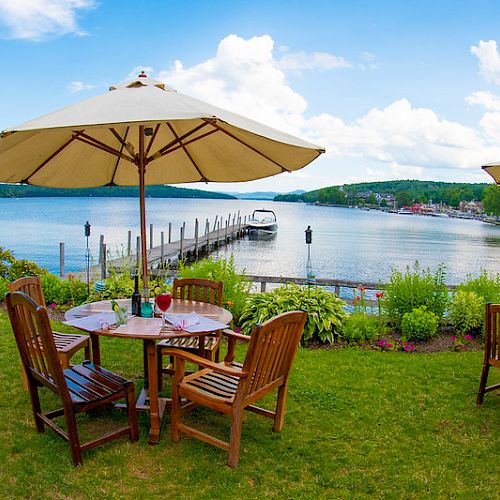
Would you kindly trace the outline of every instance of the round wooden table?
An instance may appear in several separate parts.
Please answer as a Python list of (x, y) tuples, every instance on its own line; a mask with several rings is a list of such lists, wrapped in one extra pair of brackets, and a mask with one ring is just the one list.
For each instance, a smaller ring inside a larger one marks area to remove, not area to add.
[[(101, 359), (99, 341), (100, 336), (116, 337), (143, 340), (144, 358), (144, 386), (135, 405), (138, 410), (146, 410), (150, 412), (150, 425), (149, 442), (154, 445), (159, 441), (161, 422), (168, 400), (159, 396), (159, 376), (157, 368), (157, 353), (156, 342), (162, 339), (191, 336), (199, 336), (200, 353), (203, 352), (205, 334), (213, 331), (190, 333), (161, 327), (162, 318), (145, 318), (133, 316), (128, 319), (127, 324), (115, 329), (103, 330), (90, 330), (74, 325), (74, 327), (89, 333), (92, 347), (92, 359), (95, 364), (100, 365)], [(188, 300), (173, 299), (168, 314), (178, 314), (194, 312), (228, 325), (232, 319), (231, 313), (225, 309), (216, 305)], [(112, 311), (110, 300), (105, 300), (75, 307), (66, 311), (65, 318), (69, 321), (89, 316), (96, 313)], [(125, 306), (130, 313), (131, 310), (131, 299), (120, 299), (116, 301), (120, 307)]]

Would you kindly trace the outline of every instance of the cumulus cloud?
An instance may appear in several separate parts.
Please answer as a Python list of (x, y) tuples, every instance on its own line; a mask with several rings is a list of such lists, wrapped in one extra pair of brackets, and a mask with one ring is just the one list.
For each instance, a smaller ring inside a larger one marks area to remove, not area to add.
[(271, 126), (296, 134), (300, 132), (300, 126), (303, 122), (302, 114), (306, 111), (307, 103), (303, 97), (292, 89), (287, 82), (285, 73), (279, 67), (273, 56), (274, 41), (267, 35), (251, 38), (247, 40), (235, 35), (229, 35), (220, 42), (215, 57), (186, 69), (181, 61), (176, 61), (171, 69), (159, 72), (157, 78), (180, 91), (231, 111), (236, 112), (263, 122)]
[[(284, 68), (274, 54), (274, 41), (267, 35), (245, 39), (232, 34), (221, 41), (214, 57), (188, 68), (179, 60), (170, 69), (159, 72), (156, 77), (182, 92), (257, 120), (326, 147), (326, 155), (310, 167), (309, 172), (317, 171), (316, 179), (331, 179), (331, 172), (326, 174), (330, 165), (346, 160), (361, 167), (366, 173), (366, 178), (430, 178), (443, 177), (443, 172), (449, 171), (451, 181), (459, 168), (461, 178), (477, 173), (479, 166), (500, 155), (500, 113), (494, 113), (497, 105), (495, 96), (476, 93), (469, 98), (471, 104), (488, 103), (492, 110), (475, 129), (440, 117), (431, 109), (414, 107), (408, 99), (402, 98), (382, 108), (373, 108), (357, 119), (347, 123), (340, 117), (326, 113), (314, 116), (307, 116), (307, 100), (294, 90), (288, 82)], [(343, 172), (343, 180), (353, 179), (352, 174)], [(372, 170), (366, 171), (368, 164)]]
[(331, 70), (339, 68), (349, 68), (353, 65), (342, 57), (338, 57), (332, 54), (324, 52), (319, 52), (307, 53), (302, 51), (295, 53), (286, 53), (278, 62), (279, 67), (284, 70), (293, 70), (297, 71), (304, 70), (314, 70), (316, 69)]
[(0, 4), (0, 23), (6, 25), (9, 30), (11, 38), (38, 41), (45, 39), (48, 35), (63, 35), (69, 33), (80, 35), (86, 34), (77, 25), (77, 15), (79, 11), (91, 9), (96, 6), (94, 0), (2, 0)]
[(493, 40), (487, 41), (481, 40), (478, 46), (471, 46), (470, 51), (479, 59), (480, 67), (480, 73), (488, 83), (494, 83), (500, 86), (500, 55), (497, 49), (497, 42)]
[(488, 91), (476, 91), (465, 99), (468, 104), (473, 105), (478, 105), (483, 107), (488, 110), (493, 111), (500, 111), (500, 97), (499, 97)]
[(95, 85), (89, 84), (79, 81), (72, 81), (70, 85), (68, 87), (69, 92), (72, 93), (77, 93), (85, 90), (89, 90), (95, 88)]

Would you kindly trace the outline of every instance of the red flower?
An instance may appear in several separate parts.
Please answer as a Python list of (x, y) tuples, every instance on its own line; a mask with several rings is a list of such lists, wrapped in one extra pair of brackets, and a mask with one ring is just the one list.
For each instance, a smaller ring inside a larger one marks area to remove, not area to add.
[(361, 299), (361, 297), (359, 296), (355, 296), (353, 300), (353, 303), (356, 303), (360, 301)]
[(382, 292), (377, 292), (376, 291), (375, 296), (377, 299), (381, 299), (384, 295), (384, 291), (380, 291)]
[(364, 293), (366, 291), (366, 287), (364, 287), (364, 286), (360, 284), (358, 287), (358, 290), (362, 293)]

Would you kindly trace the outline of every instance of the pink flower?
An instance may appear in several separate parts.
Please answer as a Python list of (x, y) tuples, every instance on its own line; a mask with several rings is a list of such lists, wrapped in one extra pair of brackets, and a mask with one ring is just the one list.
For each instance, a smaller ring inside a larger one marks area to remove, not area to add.
[(382, 339), (378, 341), (378, 346), (383, 347), (387, 344), (386, 343), (385, 339)]
[(50, 306), (49, 306), (52, 311), (54, 311), (56, 309), (57, 305), (55, 303), (51, 303)]
[(393, 344), (389, 344), (391, 343), (387, 344), (387, 348), (391, 349), (392, 347), (393, 349)]
[(453, 335), (451, 338), (451, 339), (454, 343), (457, 339), (457, 336)]
[(472, 340), (472, 336), (468, 334), (467, 334), (463, 336), (464, 340), (470, 341)]

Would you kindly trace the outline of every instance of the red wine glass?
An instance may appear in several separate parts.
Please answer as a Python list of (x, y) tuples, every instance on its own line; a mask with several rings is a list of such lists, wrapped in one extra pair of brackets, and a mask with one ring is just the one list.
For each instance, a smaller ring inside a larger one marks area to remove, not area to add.
[(158, 308), (162, 311), (162, 326), (163, 328), (166, 324), (165, 313), (168, 309), (170, 307), (172, 298), (171, 299), (171, 294), (168, 292), (163, 292), (157, 295), (156, 296), (156, 304)]

